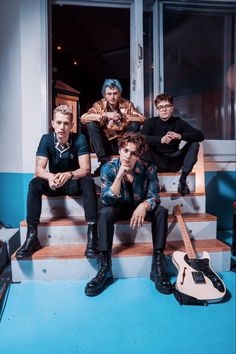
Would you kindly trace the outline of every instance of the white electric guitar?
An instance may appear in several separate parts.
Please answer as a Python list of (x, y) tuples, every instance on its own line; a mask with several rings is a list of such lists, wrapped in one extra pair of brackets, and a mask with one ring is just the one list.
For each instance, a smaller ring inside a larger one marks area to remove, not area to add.
[(175, 285), (176, 289), (180, 292), (188, 296), (190, 296), (198, 300), (208, 302), (215, 302), (219, 301), (224, 297), (226, 290), (224, 283), (214, 271), (210, 268), (210, 257), (208, 252), (204, 251), (201, 258), (197, 258), (194, 249), (193, 249), (189, 235), (181, 214), (181, 209), (178, 204), (175, 208), (175, 212), (184, 243), (186, 252), (176, 251), (173, 254), (172, 260), (178, 271), (177, 279)]

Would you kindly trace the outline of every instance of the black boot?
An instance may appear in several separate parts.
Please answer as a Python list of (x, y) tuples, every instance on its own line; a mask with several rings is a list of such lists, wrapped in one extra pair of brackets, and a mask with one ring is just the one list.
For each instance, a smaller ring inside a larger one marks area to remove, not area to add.
[(178, 193), (179, 193), (183, 196), (190, 194), (190, 190), (186, 182), (180, 180), (178, 184)]
[(95, 278), (94, 278), (86, 285), (85, 290), (85, 294), (88, 296), (94, 296), (98, 295), (105, 290), (107, 286), (111, 284), (113, 281), (113, 276), (111, 268), (111, 254), (107, 252), (101, 254), (99, 259), (101, 263), (100, 268)]
[(85, 253), (84, 253), (87, 258), (96, 258), (98, 255), (98, 241), (97, 228), (97, 224), (95, 223), (93, 224), (88, 224), (87, 237), (87, 244), (86, 248)]
[(172, 286), (168, 278), (168, 277), (165, 265), (166, 261), (165, 257), (162, 251), (154, 251), (152, 262), (152, 266), (150, 275), (150, 279), (155, 282), (155, 286), (158, 291), (164, 294), (171, 294), (172, 292)]
[(31, 257), (33, 253), (40, 249), (41, 247), (41, 245), (37, 237), (37, 225), (28, 225), (26, 240), (25, 241), (21, 248), (16, 252), (16, 258), (18, 259), (22, 259), (27, 257)]

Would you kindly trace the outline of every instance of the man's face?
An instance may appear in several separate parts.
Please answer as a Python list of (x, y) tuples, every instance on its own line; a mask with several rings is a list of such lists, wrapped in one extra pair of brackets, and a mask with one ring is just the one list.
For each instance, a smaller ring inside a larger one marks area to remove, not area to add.
[(129, 171), (131, 171), (134, 167), (136, 163), (136, 162), (139, 158), (139, 156), (137, 154), (137, 148), (135, 144), (131, 143), (126, 143), (128, 144), (121, 148), (120, 149), (119, 151), (120, 155), (120, 160), (123, 165), (126, 166)]
[(63, 142), (67, 142), (71, 130), (73, 126), (73, 121), (72, 123), (70, 115), (65, 115), (59, 112), (58, 111), (55, 115), (54, 119), (52, 121), (52, 126), (56, 134), (59, 141), (62, 140)]
[(172, 116), (172, 113), (174, 109), (174, 105), (173, 105), (168, 101), (163, 100), (158, 103), (156, 107), (158, 112), (158, 114), (161, 120), (166, 121)]
[(120, 91), (116, 88), (112, 88), (106, 87), (104, 97), (107, 100), (108, 104), (115, 108), (118, 104), (121, 96)]

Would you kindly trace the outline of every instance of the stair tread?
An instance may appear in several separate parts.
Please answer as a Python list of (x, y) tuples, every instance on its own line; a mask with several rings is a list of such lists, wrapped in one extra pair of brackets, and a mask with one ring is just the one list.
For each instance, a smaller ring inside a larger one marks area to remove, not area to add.
[[(45, 217), (40, 219), (40, 226), (60, 226), (64, 225), (65, 226), (70, 226), (74, 225), (78, 226), (82, 226), (87, 224), (84, 218), (84, 217), (67, 217), (49, 218)], [(193, 222), (212, 221), (216, 221), (216, 217), (210, 214), (206, 213), (183, 213), (183, 218), (185, 222)], [(176, 218), (172, 215), (168, 215), (168, 222), (173, 222)], [(25, 227), (27, 226), (26, 221), (27, 220), (23, 220), (20, 224), (21, 227)], [(117, 224), (129, 224), (129, 221), (125, 220), (127, 221), (118, 221)], [(145, 221), (145, 224), (148, 224), (150, 222)]]
[[(41, 249), (33, 254), (32, 260), (48, 259), (52, 258), (67, 259), (72, 259), (85, 258), (84, 254), (85, 246), (87, 245), (51, 245), (49, 246), (45, 246)], [(152, 243), (136, 243), (129, 245), (113, 244), (113, 257), (129, 257), (144, 256), (148, 256), (152, 255)], [(230, 252), (230, 246), (216, 239), (207, 239), (205, 240), (196, 240), (192, 242), (194, 248), (196, 252), (200, 252), (204, 251), (211, 252)], [(185, 251), (184, 245), (182, 241), (167, 241), (166, 245), (165, 254), (168, 255), (172, 254), (175, 250)], [(12, 257), (12, 260), (16, 260), (15, 253)], [(31, 258), (27, 259), (31, 261)]]
[[(54, 200), (67, 199), (73, 199), (77, 200), (78, 199), (82, 199), (82, 196), (67, 196), (69, 195), (63, 196), (59, 196), (51, 197), (43, 195), (42, 198), (44, 200), (49, 200), (56, 199)], [(166, 191), (164, 192), (160, 192), (159, 195), (161, 197), (182, 197), (180, 193), (171, 191)], [(191, 192), (191, 193), (185, 196), (186, 199), (186, 197), (199, 196), (205, 196), (205, 192)], [(100, 194), (99, 190), (97, 193), (98, 197)]]

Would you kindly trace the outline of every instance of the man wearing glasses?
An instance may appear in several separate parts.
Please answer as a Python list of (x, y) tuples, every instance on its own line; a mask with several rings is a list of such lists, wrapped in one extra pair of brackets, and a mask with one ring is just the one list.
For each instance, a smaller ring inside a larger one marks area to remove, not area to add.
[(103, 165), (101, 171), (101, 200), (103, 205), (100, 211), (98, 224), (99, 236), (100, 267), (96, 276), (86, 285), (85, 292), (87, 296), (95, 296), (101, 293), (107, 286), (113, 282), (111, 262), (111, 257), (114, 229), (114, 223), (119, 220), (129, 220), (131, 228), (135, 229), (141, 227), (145, 220), (151, 221), (152, 227), (153, 255), (150, 277), (155, 283), (156, 289), (162, 293), (169, 294), (172, 292), (172, 286), (168, 279), (165, 267), (165, 259), (164, 252), (167, 235), (167, 220), (168, 214), (166, 209), (160, 205), (159, 190), (157, 179), (157, 175), (156, 166), (150, 164), (145, 161), (139, 160), (145, 148), (145, 141), (143, 136), (139, 133), (128, 132), (119, 137), (118, 143), (120, 157)]
[[(204, 139), (202, 132), (193, 127), (188, 123), (179, 117), (173, 116), (172, 114), (174, 110), (173, 97), (164, 93), (157, 96), (154, 102), (159, 116), (147, 120), (143, 127), (141, 132), (144, 136), (145, 140), (149, 147), (149, 150), (144, 154), (142, 158), (155, 164), (158, 172), (177, 172), (182, 168), (181, 176), (178, 185), (178, 192), (183, 196), (190, 193), (186, 180), (193, 167), (196, 162), (199, 148), (199, 142), (203, 141)], [(183, 148), (179, 148), (180, 143), (183, 139), (186, 143)]]

